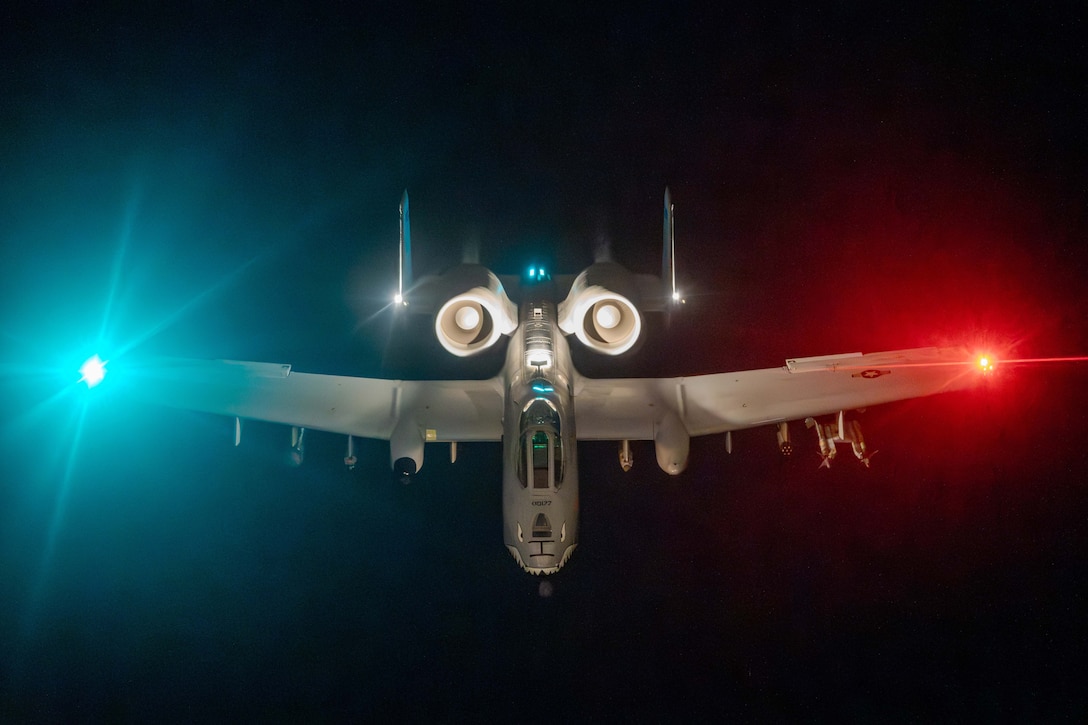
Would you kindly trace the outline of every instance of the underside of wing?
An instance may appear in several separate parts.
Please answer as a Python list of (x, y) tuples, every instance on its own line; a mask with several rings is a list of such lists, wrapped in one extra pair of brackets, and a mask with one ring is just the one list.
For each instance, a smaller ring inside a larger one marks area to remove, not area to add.
[(288, 364), (178, 359), (161, 359), (130, 370), (131, 390), (141, 399), (174, 407), (243, 418), (275, 422), (370, 438), (389, 439), (399, 422), (407, 420), (426, 432), (427, 441), (496, 441), (501, 439), (502, 396), (498, 379), (454, 381), (404, 381), (293, 372)]
[(980, 378), (977, 363), (965, 348), (922, 348), (866, 354), (852, 354), (790, 359), (783, 367), (686, 377), (653, 379), (578, 379), (575, 401), (579, 439), (653, 439), (656, 425), (674, 412), (691, 435), (704, 435), (827, 414), (964, 388)]

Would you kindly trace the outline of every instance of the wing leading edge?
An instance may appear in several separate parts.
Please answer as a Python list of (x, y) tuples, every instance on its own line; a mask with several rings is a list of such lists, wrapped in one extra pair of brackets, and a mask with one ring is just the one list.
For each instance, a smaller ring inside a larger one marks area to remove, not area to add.
[[(965, 388), (977, 380), (980, 373), (967, 350), (960, 348), (924, 348), (907, 350), (791, 359), (782, 367), (684, 377), (606, 379), (576, 378), (574, 401), (579, 440), (652, 440), (663, 419), (674, 413), (691, 436), (706, 435), (822, 415)], [(400, 421), (411, 421), (433, 441), (500, 441), (502, 434), (503, 399), (501, 379), (447, 381), (405, 381), (294, 372), (288, 364), (167, 358), (129, 371), (143, 400), (175, 407), (389, 441)]]
[(292, 425), (362, 437), (389, 440), (402, 420), (417, 425), (428, 441), (499, 441), (502, 434), (502, 389), (500, 380), (404, 381), (293, 372), (289, 364), (225, 361), (212, 361), (172, 358), (154, 361), (129, 372), (141, 399), (177, 408)]
[(671, 412), (677, 415), (691, 436), (719, 433), (821, 415), (965, 388), (978, 379), (977, 365), (964, 348), (921, 348), (865, 354), (860, 353), (792, 359), (783, 367), (675, 378), (578, 379), (574, 390), (579, 440), (649, 440), (655, 437), (655, 429)]

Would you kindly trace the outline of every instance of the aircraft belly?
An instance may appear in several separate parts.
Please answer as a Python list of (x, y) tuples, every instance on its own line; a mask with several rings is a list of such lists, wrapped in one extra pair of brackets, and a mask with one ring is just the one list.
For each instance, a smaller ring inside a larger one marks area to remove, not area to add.
[(524, 304), (522, 326), (515, 332), (508, 349), (503, 430), (503, 495), (504, 543), (521, 566), (534, 575), (557, 573), (576, 547), (578, 522), (578, 479), (576, 441), (571, 402), (569, 351), (564, 340), (553, 327), (553, 307), (545, 303)]

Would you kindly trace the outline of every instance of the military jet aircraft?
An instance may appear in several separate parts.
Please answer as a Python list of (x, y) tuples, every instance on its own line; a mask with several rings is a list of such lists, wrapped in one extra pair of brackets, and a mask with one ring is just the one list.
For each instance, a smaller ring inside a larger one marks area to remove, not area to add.
[[(504, 544), (521, 567), (535, 575), (554, 574), (567, 562), (578, 544), (579, 488), (577, 442), (587, 440), (618, 442), (620, 466), (626, 471), (632, 466), (631, 440), (653, 441), (658, 465), (668, 474), (679, 475), (687, 466), (690, 437), (723, 433), (730, 451), (732, 431), (763, 426), (774, 430), (783, 455), (793, 451), (789, 422), (803, 420), (815, 433), (822, 464), (830, 467), (838, 443), (848, 443), (857, 459), (868, 467), (871, 455), (858, 423), (846, 411), (968, 387), (994, 368), (993, 360), (963, 348), (929, 348), (792, 358), (777, 367), (685, 377), (598, 379), (581, 376), (572, 364), (568, 335), (598, 354), (613, 356), (629, 351), (642, 335), (645, 313), (670, 310), (683, 302), (676, 280), (673, 206), (667, 188), (664, 197), (662, 275), (635, 275), (613, 261), (596, 262), (575, 276), (553, 276), (547, 268), (534, 265), (521, 279), (501, 277), (480, 265), (460, 265), (438, 276), (413, 280), (407, 191), (400, 204), (399, 276), (392, 307), (434, 313), (434, 335), (449, 354), (472, 356), (510, 337), (501, 373), (486, 380), (393, 380), (296, 372), (288, 363), (162, 359), (139, 370), (141, 395), (158, 403), (235, 417), (235, 444), (240, 441), (243, 418), (292, 425), (292, 458), (301, 464), (307, 428), (347, 436), (346, 466), (355, 466), (354, 437), (388, 440), (392, 470), (405, 482), (421, 471), (426, 443), (447, 443), (453, 460), (461, 442), (502, 441)], [(82, 372), (88, 386), (103, 379), (105, 364), (95, 357)]]

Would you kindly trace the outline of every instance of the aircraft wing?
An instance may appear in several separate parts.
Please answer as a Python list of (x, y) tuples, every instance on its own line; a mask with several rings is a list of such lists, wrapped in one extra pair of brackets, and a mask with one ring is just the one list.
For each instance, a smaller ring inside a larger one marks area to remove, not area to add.
[(181, 359), (168, 358), (147, 363), (127, 371), (136, 395), (143, 400), (179, 408), (292, 425), (362, 437), (388, 440), (400, 420), (411, 420), (424, 432), (428, 441), (500, 441), (502, 433), (503, 402), (501, 380), (404, 381), (293, 372), (289, 364)]
[(574, 388), (578, 438), (585, 440), (653, 440), (656, 426), (670, 413), (676, 413), (690, 435), (712, 434), (827, 414), (964, 388), (976, 381), (983, 372), (974, 356), (963, 348), (924, 348), (864, 354), (859, 353), (791, 359), (783, 367), (684, 377), (652, 379), (578, 379)]

